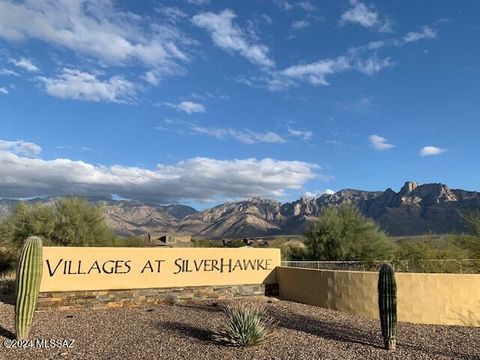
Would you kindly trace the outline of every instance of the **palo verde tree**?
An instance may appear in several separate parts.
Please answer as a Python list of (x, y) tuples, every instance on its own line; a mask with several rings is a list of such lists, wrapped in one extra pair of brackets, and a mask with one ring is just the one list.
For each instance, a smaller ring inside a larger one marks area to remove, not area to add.
[(365, 218), (354, 205), (349, 203), (346, 203), (338, 207), (330, 207), (325, 209), (321, 214), (318, 220), (305, 233), (305, 243), (307, 247), (307, 257), (311, 260), (351, 260), (368, 261), (389, 259), (392, 254), (394, 245), (391, 241), (372, 219)]

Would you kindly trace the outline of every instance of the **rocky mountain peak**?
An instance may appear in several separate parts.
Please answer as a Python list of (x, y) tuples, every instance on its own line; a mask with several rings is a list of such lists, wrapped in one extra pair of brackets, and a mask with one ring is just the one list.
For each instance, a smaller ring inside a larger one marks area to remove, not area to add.
[[(333, 194), (324, 194), (317, 198), (301, 198), (295, 201), (282, 204), (275, 200), (254, 197), (243, 201), (230, 202), (200, 211), (184, 205), (170, 205), (166, 206), (130, 201), (115, 201), (107, 199), (98, 199), (88, 198), (90, 202), (102, 205), (108, 222), (119, 235), (141, 235), (147, 232), (168, 232), (187, 233), (197, 237), (215, 238), (272, 235), (281, 234), (301, 234), (327, 207), (338, 206), (347, 202), (355, 204), (364, 215), (373, 219), (389, 234), (397, 236), (424, 234), (428, 231), (443, 233), (468, 230), (459, 215), (460, 211), (470, 211), (480, 208), (480, 192), (461, 190), (452, 190), (444, 184), (418, 184), (410, 181), (405, 183), (398, 193), (389, 188), (383, 192), (345, 189)], [(6, 216), (17, 202), (16, 200), (0, 199), (0, 217)], [(55, 198), (30, 200), (31, 202), (54, 206)]]
[(410, 193), (416, 189), (419, 185), (416, 182), (408, 181), (403, 185), (399, 193), (402, 195), (405, 195)]

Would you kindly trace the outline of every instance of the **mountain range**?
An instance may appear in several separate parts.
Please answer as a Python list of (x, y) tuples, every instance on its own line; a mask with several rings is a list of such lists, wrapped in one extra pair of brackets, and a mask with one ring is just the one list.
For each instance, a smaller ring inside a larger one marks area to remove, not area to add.
[[(124, 236), (143, 235), (149, 232), (169, 232), (189, 234), (195, 237), (216, 239), (295, 234), (302, 234), (318, 217), (325, 208), (350, 202), (356, 205), (364, 215), (375, 220), (387, 234), (394, 236), (421, 235), (429, 232), (438, 233), (446, 233), (454, 231), (469, 231), (459, 215), (463, 211), (469, 211), (480, 208), (480, 192), (451, 189), (445, 184), (426, 184), (420, 185), (414, 182), (406, 182), (404, 186), (397, 192), (389, 188), (384, 191), (368, 191), (345, 189), (332, 194), (324, 194), (317, 198), (301, 198), (293, 202), (281, 203), (275, 200), (254, 197), (243, 201), (229, 202), (200, 211), (188, 206), (175, 204), (166, 206), (123, 200), (118, 201), (102, 198), (86, 198), (91, 202), (102, 206), (107, 220), (117, 234)], [(18, 200), (0, 199), (0, 218), (6, 216)], [(28, 200), (34, 203), (54, 204), (55, 198)]]

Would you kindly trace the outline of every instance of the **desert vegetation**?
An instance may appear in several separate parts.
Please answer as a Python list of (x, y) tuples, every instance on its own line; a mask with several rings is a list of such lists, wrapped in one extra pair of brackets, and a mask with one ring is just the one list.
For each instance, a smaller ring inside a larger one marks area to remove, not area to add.
[(39, 236), (45, 245), (52, 246), (145, 246), (142, 238), (138, 237), (122, 238), (115, 235), (108, 225), (103, 214), (101, 207), (92, 205), (85, 200), (77, 197), (66, 197), (58, 200), (52, 205), (24, 203), (20, 202), (6, 218), (0, 222), (0, 273), (14, 269), (18, 258), (20, 249), (26, 239), (30, 236)]
[(239, 302), (224, 306), (223, 310), (225, 318), (222, 328), (214, 332), (213, 336), (213, 340), (227, 345), (236, 346), (252, 346), (262, 344), (272, 333), (273, 320), (268, 315), (264, 306), (256, 304), (252, 304)]
[[(280, 248), (283, 260), (296, 261), (358, 261), (369, 264), (380, 261), (387, 260), (403, 271), (439, 272), (461, 272), (465, 269), (469, 272), (477, 272), (480, 267), (480, 262), (464, 259), (480, 259), (480, 211), (461, 212), (461, 218), (471, 231), (467, 233), (455, 233), (438, 235), (430, 233), (422, 236), (393, 238), (384, 233), (373, 220), (366, 217), (351, 203), (346, 203), (338, 207), (327, 207), (305, 233), (302, 241), (290, 242), (288, 237), (278, 237), (267, 245), (253, 245), (260, 247), (269, 247)], [(22, 242), (31, 235), (39, 236), (45, 245), (64, 246), (144, 246), (144, 239), (140, 237), (120, 237), (115, 235), (107, 223), (101, 207), (76, 197), (59, 198), (54, 204), (35, 204), (20, 202), (6, 218), (0, 222), (0, 273), (14, 269)], [(192, 247), (242, 247), (246, 244), (241, 240), (232, 240), (223, 244), (220, 240), (192, 239)]]
[(475, 259), (480, 259), (480, 211), (465, 212), (460, 215), (470, 229), (471, 233), (455, 233), (440, 235), (429, 234), (417, 237), (411, 237), (393, 238), (386, 235), (373, 220), (364, 217), (354, 205), (346, 204), (339, 206), (325, 209), (317, 221), (304, 234), (304, 247), (290, 246), (280, 239), (273, 242), (271, 246), (280, 248), (282, 252), (282, 259), (289, 261), (357, 261), (367, 264), (372, 264), (387, 260), (391, 262), (403, 271), (436, 272), (459, 272), (463, 269), (469, 272), (477, 272), (480, 268), (480, 262)]

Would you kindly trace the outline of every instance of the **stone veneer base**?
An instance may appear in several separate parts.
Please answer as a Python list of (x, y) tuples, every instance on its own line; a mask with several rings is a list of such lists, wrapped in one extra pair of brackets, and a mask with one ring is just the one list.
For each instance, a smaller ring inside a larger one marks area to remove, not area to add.
[(53, 309), (67, 310), (83, 308), (94, 308), (94, 309), (137, 306), (158, 304), (191, 303), (205, 301), (216, 301), (242, 297), (267, 295), (268, 296), (274, 296), (278, 295), (278, 284), (262, 284), (258, 285), (203, 286), (199, 287), (167, 288), (138, 289), (122, 290), (102, 290), (80, 291), (50, 292), (40, 292), (37, 307), (37, 311)]

